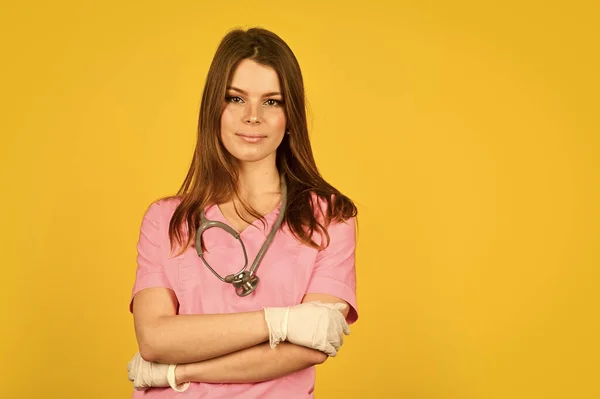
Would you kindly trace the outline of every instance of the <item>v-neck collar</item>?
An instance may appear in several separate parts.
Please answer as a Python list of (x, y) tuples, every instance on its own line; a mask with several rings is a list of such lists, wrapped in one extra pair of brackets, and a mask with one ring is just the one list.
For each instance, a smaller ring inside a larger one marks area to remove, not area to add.
[(249, 230), (260, 232), (265, 236), (267, 236), (279, 215), (281, 208), (281, 202), (279, 202), (275, 209), (263, 216), (266, 222), (263, 229), (263, 223), (258, 219), (254, 221), (240, 232), (235, 229), (223, 213), (217, 203), (206, 208), (205, 209), (205, 216), (210, 220), (217, 220), (231, 227), (241, 235), (247, 235)]

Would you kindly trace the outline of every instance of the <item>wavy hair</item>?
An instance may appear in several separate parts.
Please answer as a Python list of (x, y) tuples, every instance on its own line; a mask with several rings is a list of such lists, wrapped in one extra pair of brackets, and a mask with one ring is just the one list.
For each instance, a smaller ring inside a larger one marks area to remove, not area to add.
[[(238, 174), (234, 157), (225, 149), (221, 140), (220, 123), (227, 86), (241, 60), (249, 59), (274, 69), (278, 75), (281, 87), (288, 132), (277, 150), (276, 165), (279, 172), (285, 177), (288, 193), (288, 202), (282, 226), (287, 225), (294, 236), (303, 243), (314, 248), (323, 249), (329, 244), (328, 226), (333, 222), (344, 221), (357, 215), (357, 209), (353, 202), (324, 180), (317, 168), (310, 143), (307, 122), (304, 84), (299, 64), (290, 47), (275, 33), (261, 28), (252, 28), (247, 30), (237, 29), (229, 32), (222, 40), (216, 51), (208, 72), (201, 102), (197, 132), (197, 139), (192, 161), (186, 176), (175, 197), (181, 198), (170, 222), (169, 235), (172, 249), (176, 243), (181, 249), (181, 253), (194, 242), (196, 229), (199, 225), (201, 210), (208, 206), (225, 202), (237, 197), (248, 214), (264, 221), (263, 217), (240, 198), (238, 188)], [(314, 233), (320, 234), (323, 239), (318, 243), (313, 239)]]

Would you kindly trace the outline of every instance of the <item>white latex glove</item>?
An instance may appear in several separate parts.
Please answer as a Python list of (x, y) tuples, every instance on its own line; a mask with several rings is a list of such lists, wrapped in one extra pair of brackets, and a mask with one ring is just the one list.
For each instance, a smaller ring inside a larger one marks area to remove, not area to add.
[(350, 330), (342, 312), (348, 305), (337, 303), (308, 302), (289, 307), (283, 307), (263, 308), (270, 335), (270, 345), (273, 349), (279, 343), (286, 340), (291, 343), (318, 350), (332, 357), (336, 356), (337, 352), (343, 343), (343, 334), (350, 335)]
[(175, 369), (176, 365), (171, 365), (145, 361), (138, 351), (128, 364), (128, 378), (133, 384), (135, 390), (145, 390), (152, 387), (170, 387), (178, 392), (182, 392), (186, 390), (190, 383), (188, 382), (178, 385), (175, 384)]

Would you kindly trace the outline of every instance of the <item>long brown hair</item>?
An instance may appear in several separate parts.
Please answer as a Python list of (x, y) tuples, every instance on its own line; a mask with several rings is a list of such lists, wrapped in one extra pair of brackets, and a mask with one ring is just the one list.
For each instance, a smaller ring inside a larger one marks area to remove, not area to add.
[[(182, 253), (195, 239), (195, 232), (199, 224), (201, 210), (208, 206), (226, 202), (236, 197), (248, 213), (261, 220), (261, 215), (239, 198), (238, 185), (238, 173), (234, 159), (223, 146), (220, 133), (220, 121), (228, 84), (239, 63), (246, 58), (274, 69), (278, 75), (281, 87), (287, 124), (285, 137), (277, 150), (276, 159), (277, 169), (284, 177), (287, 185), (288, 199), (285, 217), (281, 226), (287, 225), (294, 236), (303, 243), (314, 248), (323, 249), (329, 244), (328, 225), (333, 222), (346, 220), (357, 215), (357, 209), (353, 202), (324, 180), (317, 169), (310, 144), (307, 125), (304, 84), (298, 61), (289, 46), (278, 36), (272, 32), (261, 28), (252, 28), (246, 31), (239, 29), (229, 32), (222, 40), (217, 49), (207, 75), (200, 108), (195, 151), (188, 173), (176, 196), (182, 198), (170, 221), (169, 234), (172, 249), (176, 242)], [(312, 239), (315, 232), (319, 233), (323, 239), (319, 244)], [(318, 203), (325, 202), (325, 213)], [(322, 213), (318, 217), (316, 211)], [(314, 201), (315, 194), (318, 201)]]

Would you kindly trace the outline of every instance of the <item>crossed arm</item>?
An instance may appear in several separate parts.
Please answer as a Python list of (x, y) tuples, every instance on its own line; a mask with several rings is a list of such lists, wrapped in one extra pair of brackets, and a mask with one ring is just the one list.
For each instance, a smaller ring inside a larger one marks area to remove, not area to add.
[[(162, 363), (177, 364), (176, 373), (176, 382), (238, 383), (251, 383), (271, 380), (324, 362), (328, 356), (319, 351), (285, 342), (272, 349), (268, 345), (269, 331), (262, 311), (227, 314), (201, 315), (176, 315), (177, 301), (173, 292), (166, 288), (148, 288), (137, 293), (133, 305), (134, 322), (140, 353), (145, 360)], [(304, 296), (303, 302), (313, 301), (346, 303), (340, 299), (332, 295), (310, 293)], [(348, 308), (343, 315), (347, 316)]]

